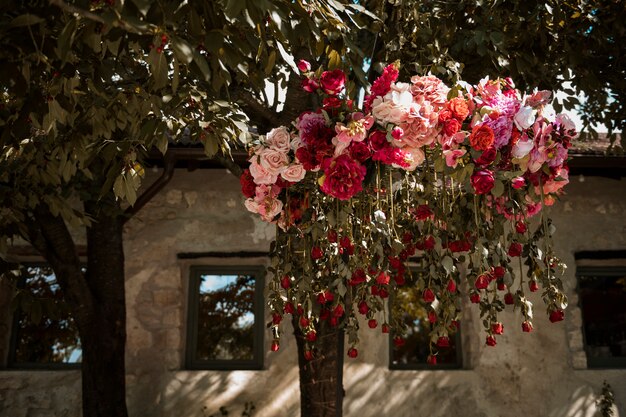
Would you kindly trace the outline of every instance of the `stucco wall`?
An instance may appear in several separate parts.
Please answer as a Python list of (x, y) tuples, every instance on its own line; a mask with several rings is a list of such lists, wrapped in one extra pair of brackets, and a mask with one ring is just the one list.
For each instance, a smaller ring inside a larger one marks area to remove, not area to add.
[[(557, 228), (556, 249), (569, 266), (565, 282), (570, 304), (565, 322), (550, 324), (545, 316), (539, 294), (533, 294), (536, 308), (535, 331), (529, 335), (519, 330), (520, 314), (504, 313), (505, 334), (498, 338), (497, 348), (486, 347), (475, 307), (467, 309), (462, 323), (465, 369), (450, 371), (389, 371), (388, 366), (388, 341), (377, 332), (364, 328), (359, 358), (346, 361), (344, 373), (345, 417), (463, 415), (468, 417), (525, 415), (558, 417), (591, 416), (596, 412), (594, 397), (600, 390), (604, 379), (614, 388), (620, 416), (626, 415), (626, 370), (587, 370), (582, 343), (581, 317), (575, 290), (575, 251), (626, 249), (626, 181), (597, 178), (573, 178), (566, 197), (551, 211)], [(180, 170), (169, 185), (129, 222), (125, 237), (128, 319), (127, 371), (129, 413), (133, 417), (203, 417), (215, 414), (220, 406), (227, 406), (232, 416), (239, 416), (245, 402), (254, 401), (257, 417), (297, 416), (299, 408), (298, 374), (294, 342), (289, 335), (281, 340), (281, 350), (276, 353), (269, 353), (270, 337), (266, 337), (265, 369), (261, 371), (183, 371), (188, 270), (189, 265), (220, 262), (214, 259), (179, 260), (177, 253), (267, 251), (275, 229), (250, 216), (243, 207), (237, 179), (222, 170), (203, 170), (190, 173)], [(76, 371), (0, 371), (0, 416), (80, 416), (80, 374)]]

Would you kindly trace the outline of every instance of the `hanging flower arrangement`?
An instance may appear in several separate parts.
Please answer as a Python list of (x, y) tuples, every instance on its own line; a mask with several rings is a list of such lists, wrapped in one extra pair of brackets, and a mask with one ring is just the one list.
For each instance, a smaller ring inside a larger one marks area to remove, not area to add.
[(346, 329), (350, 357), (357, 357), (359, 314), (367, 320), (368, 327), (392, 333), (401, 344), (403, 331), (401, 321), (388, 316), (388, 297), (409, 281), (422, 296), (431, 326), (431, 353), (427, 362), (436, 364), (437, 350), (448, 347), (449, 334), (457, 328), (462, 296), (479, 306), (486, 333), (486, 344), (493, 346), (504, 328), (497, 315), (509, 305), (522, 311), (521, 331), (531, 332), (533, 312), (525, 291), (541, 291), (551, 322), (562, 320), (567, 303), (560, 278), (565, 267), (553, 252), (550, 240), (554, 228), (541, 209), (554, 203), (568, 181), (567, 150), (576, 133), (572, 121), (564, 114), (554, 114), (548, 90), (522, 95), (510, 79), (483, 80), (475, 87), (462, 82), (450, 88), (434, 76), (413, 76), (409, 83), (398, 81), (398, 65), (387, 65), (359, 110), (345, 93), (346, 75), (340, 70), (311, 72), (309, 64), (301, 60), (302, 88), (318, 97), (322, 107), (302, 113), (291, 126), (274, 128), (250, 148), (250, 167), (240, 179), (248, 210), (277, 225), (277, 237), (271, 248), (269, 299), (275, 328), (273, 350), (279, 349), (278, 328), (285, 313), (295, 315), (310, 348), (304, 356), (313, 358), (317, 327), (321, 320)]

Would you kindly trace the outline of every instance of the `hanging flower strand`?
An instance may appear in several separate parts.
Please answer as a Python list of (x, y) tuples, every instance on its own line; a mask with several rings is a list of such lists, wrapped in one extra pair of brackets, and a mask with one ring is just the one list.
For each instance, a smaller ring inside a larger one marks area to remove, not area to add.
[[(480, 307), (486, 334), (486, 345), (495, 346), (505, 327), (497, 315), (510, 305), (523, 311), (522, 331), (532, 331), (532, 304), (524, 295), (525, 280), (531, 293), (541, 288), (551, 322), (562, 321), (567, 303), (560, 278), (564, 267), (549, 245), (553, 228), (541, 209), (554, 203), (568, 182), (567, 151), (577, 131), (566, 114), (554, 114), (548, 90), (522, 95), (511, 79), (484, 79), (474, 86), (461, 82), (451, 88), (434, 76), (413, 76), (409, 82), (398, 82), (398, 63), (387, 66), (366, 97), (363, 110), (356, 109), (345, 94), (346, 74), (340, 70), (312, 72), (310, 64), (302, 60), (298, 65), (303, 75), (302, 88), (321, 97), (322, 108), (302, 113), (290, 127), (275, 127), (250, 148), (250, 166), (240, 178), (246, 209), (277, 225), (278, 234), (271, 250), (269, 305), (273, 312), (274, 340), (271, 350), (278, 350), (278, 329), (284, 314), (294, 314), (307, 343), (306, 359), (315, 358), (316, 329), (321, 321), (346, 329), (350, 358), (358, 355), (358, 315), (367, 321), (369, 328), (396, 335), (393, 343), (402, 344), (402, 323), (387, 312), (387, 298), (403, 286), (412, 285), (425, 307), (431, 327), (431, 353), (427, 363), (436, 364), (437, 350), (449, 347), (449, 334), (457, 328), (460, 311), (460, 297), (467, 296)], [(416, 259), (426, 266), (418, 274), (411, 271)], [(462, 294), (462, 280), (467, 280), (468, 294)], [(532, 222), (539, 213), (542, 220)]]

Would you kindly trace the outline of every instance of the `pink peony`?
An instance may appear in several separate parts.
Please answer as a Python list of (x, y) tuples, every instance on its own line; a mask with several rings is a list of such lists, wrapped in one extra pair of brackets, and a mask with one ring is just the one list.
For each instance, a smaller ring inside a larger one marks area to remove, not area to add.
[(436, 111), (440, 110), (445, 106), (449, 89), (441, 80), (434, 76), (413, 76), (411, 79), (412, 86), (411, 87), (411, 91), (414, 96), (423, 98), (423, 99), (431, 104)]
[(359, 112), (357, 112), (352, 114), (352, 119), (345, 126), (342, 122), (335, 125), (335, 131), (337, 135), (337, 140), (342, 143), (359, 142), (363, 141), (367, 136), (369, 130), (375, 121), (371, 115), (366, 116)]
[(321, 190), (325, 193), (341, 200), (348, 200), (362, 190), (362, 183), (366, 173), (366, 168), (346, 154), (337, 157), (325, 159), (322, 164), (322, 168), (324, 171), (324, 176), (320, 178), (321, 186)]
[(465, 156), (466, 150), (462, 149), (458, 149), (454, 150), (445, 150), (444, 149), (443, 154), (445, 157), (446, 165), (453, 168), (457, 167), (459, 158), (462, 158), (464, 154)]

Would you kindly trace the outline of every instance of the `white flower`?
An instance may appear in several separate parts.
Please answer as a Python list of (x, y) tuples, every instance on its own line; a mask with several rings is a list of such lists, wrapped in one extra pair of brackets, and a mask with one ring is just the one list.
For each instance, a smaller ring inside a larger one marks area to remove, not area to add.
[(534, 123), (535, 119), (535, 111), (532, 107), (526, 106), (522, 106), (514, 116), (514, 121), (519, 130), (524, 130), (530, 127)]

